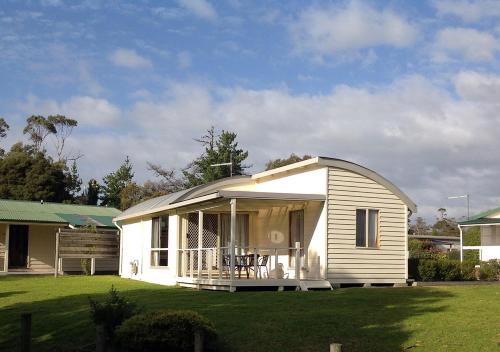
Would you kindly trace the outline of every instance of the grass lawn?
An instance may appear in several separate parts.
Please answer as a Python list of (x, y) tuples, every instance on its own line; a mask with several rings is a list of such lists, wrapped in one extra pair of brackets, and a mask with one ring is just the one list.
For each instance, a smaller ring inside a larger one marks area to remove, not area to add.
[(328, 351), (330, 341), (343, 343), (343, 351), (481, 351), (500, 351), (500, 285), (427, 288), (408, 288), (340, 289), (328, 292), (241, 292), (232, 294), (225, 292), (199, 291), (154, 285), (110, 276), (80, 277), (0, 277), (0, 351), (16, 350), (20, 313), (33, 312), (33, 325), (34, 351), (74, 350), (93, 341), (94, 329), (88, 314), (88, 296), (101, 297), (107, 292), (112, 284), (122, 293), (139, 304), (142, 310), (189, 309), (197, 311), (213, 321), (219, 333), (222, 349), (233, 351)]

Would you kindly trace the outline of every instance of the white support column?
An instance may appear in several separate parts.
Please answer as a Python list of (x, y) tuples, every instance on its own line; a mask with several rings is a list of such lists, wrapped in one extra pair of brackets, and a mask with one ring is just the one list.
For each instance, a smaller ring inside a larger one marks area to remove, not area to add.
[(60, 229), (58, 229), (58, 231), (56, 234), (55, 254), (54, 272), (54, 276), (57, 277), (59, 272), (59, 239), (60, 233), (59, 235)]
[(300, 264), (301, 254), (300, 256), (301, 246), (300, 248), (301, 243), (299, 242), (295, 242), (295, 279), (300, 280), (300, 274), (301, 262)]
[(234, 279), (235, 259), (235, 248), (236, 226), (236, 199), (231, 199), (230, 204), (231, 211), (230, 228), (230, 275), (231, 285)]
[(203, 212), (199, 210), (198, 215), (198, 278), (201, 278), (202, 274), (203, 256), (202, 258), (203, 237)]
[(10, 230), (10, 226), (8, 223), (6, 226), (5, 249), (4, 254), (5, 257), (4, 260), (4, 270), (7, 274), (8, 270), (9, 252), (9, 242)]
[(90, 270), (92, 277), (95, 273), (96, 267), (95, 258), (91, 258), (91, 270)]
[(463, 234), (462, 227), (459, 225), (458, 224), (460, 235), (460, 261), (463, 262)]
[(404, 216), (405, 226), (404, 224), (405, 248), (405, 278), (407, 281), (409, 277), (408, 270), (408, 261), (409, 257), (408, 246), (408, 208), (406, 204), (404, 207), (404, 212), (405, 212)]
[(275, 267), (275, 279), (279, 279), (278, 271), (279, 263), (278, 250), (276, 247), (274, 250), (275, 257), (274, 255)]
[(206, 256), (207, 260), (207, 264), (208, 278), (211, 279), (212, 279), (212, 273), (213, 255), (213, 249), (209, 249), (211, 250), (207, 250)]

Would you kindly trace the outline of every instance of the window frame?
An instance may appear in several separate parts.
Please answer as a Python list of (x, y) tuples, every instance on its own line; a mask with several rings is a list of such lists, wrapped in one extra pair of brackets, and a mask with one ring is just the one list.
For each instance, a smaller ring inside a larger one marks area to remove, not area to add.
[[(355, 248), (360, 249), (381, 249), (380, 238), (381, 237), (380, 230), (380, 218), (381, 210), (376, 208), (369, 208), (362, 207), (356, 208), (355, 225), (356, 229), (355, 230)], [(357, 229), (358, 225), (357, 220), (357, 213), (359, 209), (365, 211), (365, 246), (358, 246), (357, 241), (357, 237), (358, 233)], [(370, 211), (377, 211), (376, 232), (376, 246), (369, 246), (369, 215)]]
[[(169, 231), (169, 214), (151, 218), (152, 225), (151, 226), (151, 232), (150, 255), (150, 268), (169, 268), (169, 240), (170, 236)], [(161, 234), (162, 223), (163, 219), (166, 223), (166, 242), (162, 248), (161, 240), (162, 232)], [(157, 234), (157, 242), (160, 247), (153, 247), (155, 232), (155, 223), (157, 220), (157, 227), (158, 225)], [(166, 252), (167, 256), (166, 260), (168, 264), (164, 265), (161, 265), (161, 258), (160, 256), (161, 252)], [(156, 257), (156, 260), (152, 258)]]

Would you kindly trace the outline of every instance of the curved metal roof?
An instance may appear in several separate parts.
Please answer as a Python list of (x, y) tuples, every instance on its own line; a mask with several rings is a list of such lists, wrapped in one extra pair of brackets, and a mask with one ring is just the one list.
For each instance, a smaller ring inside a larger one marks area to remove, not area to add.
[(117, 218), (122, 219), (142, 214), (152, 213), (160, 211), (172, 204), (188, 200), (215, 192), (222, 187), (239, 184), (246, 182), (250, 179), (250, 176), (233, 176), (235, 177), (217, 180), (212, 182), (176, 192), (166, 195), (153, 198), (140, 203), (129, 208), (122, 212)]
[(385, 187), (392, 192), (402, 200), (407, 206), (409, 210), (413, 213), (417, 213), (417, 206), (404, 192), (391, 182), (379, 174), (372, 170), (355, 163), (340, 159), (331, 158), (327, 157), (318, 157), (319, 161), (319, 165), (329, 166), (347, 170), (354, 172), (371, 179), (376, 182)]
[(154, 198), (138, 204), (126, 210), (119, 215), (115, 220), (120, 220), (153, 213), (158, 212), (175, 207), (175, 204), (216, 193), (225, 187), (233, 185), (243, 184), (256, 179), (268, 177), (292, 170), (316, 165), (320, 166), (334, 167), (354, 172), (369, 178), (385, 187), (396, 195), (407, 205), (409, 210), (414, 213), (417, 211), (417, 207), (411, 199), (395, 185), (379, 174), (369, 169), (362, 166), (345, 160), (325, 157), (316, 157), (307, 160), (260, 173), (250, 176), (237, 176), (214, 181), (213, 182), (177, 192), (167, 195)]

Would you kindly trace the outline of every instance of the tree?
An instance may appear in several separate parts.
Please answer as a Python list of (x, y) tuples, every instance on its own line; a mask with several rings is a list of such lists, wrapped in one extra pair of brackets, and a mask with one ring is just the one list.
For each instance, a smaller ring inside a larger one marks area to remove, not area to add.
[(10, 127), (7, 123), (4, 118), (0, 118), (0, 138), (5, 138), (7, 134), (7, 132), (10, 128)]
[(124, 209), (121, 205), (121, 193), (124, 188), (130, 184), (131, 184), (134, 176), (132, 163), (131, 165), (128, 155), (122, 164), (116, 171), (109, 174), (103, 178), (104, 184), (102, 188), (103, 193), (102, 198), (102, 204), (108, 206), (115, 207), (120, 209)]
[(195, 140), (201, 144), (205, 149), (201, 156), (200, 156), (192, 162), (183, 170), (183, 174), (186, 179), (185, 183), (187, 187), (191, 187), (217, 180), (222, 178), (231, 176), (231, 167), (227, 166), (222, 166), (214, 167), (210, 165), (232, 162), (232, 175), (242, 175), (245, 169), (250, 166), (243, 165), (243, 161), (248, 157), (248, 152), (238, 148), (238, 144), (236, 141), (237, 134), (233, 132), (222, 130), (220, 134), (216, 135), (214, 127), (211, 127), (205, 136)]
[(27, 124), (23, 130), (23, 134), (28, 134), (30, 140), (31, 140), (36, 151), (41, 151), (43, 143), (47, 136), (52, 133), (53, 134), (57, 133), (56, 128), (53, 123), (44, 117), (39, 115), (33, 115), (27, 119)]
[(53, 161), (51, 157), (42, 152), (36, 151), (33, 146), (28, 146), (16, 142), (0, 161), (0, 198), (24, 200), (41, 200), (57, 202), (72, 200), (72, 196), (70, 192), (68, 173), (64, 164)]
[(432, 226), (432, 235), (441, 236), (459, 236), (459, 231), (457, 223), (454, 218), (444, 218), (440, 219), (437, 219), (436, 223)]
[(143, 188), (139, 185), (134, 182), (131, 182), (122, 189), (120, 193), (120, 203), (121, 209), (127, 209), (134, 205), (139, 203), (144, 200), (143, 197)]
[(69, 169), (69, 173), (67, 175), (67, 182), (68, 186), (67, 187), (70, 194), (73, 199), (76, 199), (79, 194), (81, 191), (82, 180), (79, 176), (76, 161), (73, 161), (72, 165)]
[[(5, 138), (7, 135), (7, 131), (8, 131), (10, 127), (5, 120), (5, 119), (0, 117), (0, 139), (3, 138)], [(4, 149), (0, 147), (0, 155), (3, 155), (5, 151)]]
[(153, 172), (154, 176), (160, 180), (158, 181), (146, 181), (145, 186), (148, 182), (150, 188), (156, 188), (158, 192), (166, 194), (178, 191), (184, 189), (184, 182), (181, 178), (177, 177), (176, 173), (174, 169), (164, 169), (161, 165), (148, 162), (148, 170)]
[(430, 226), (426, 223), (425, 219), (421, 217), (417, 217), (415, 221), (415, 223), (410, 226), (410, 233), (416, 235), (428, 235), (430, 230)]
[(57, 157), (59, 161), (64, 160), (70, 159), (75, 160), (81, 157), (81, 154), (70, 158), (68, 155), (64, 155), (64, 150), (66, 141), (72, 133), (74, 126), (75, 128), (78, 124), (77, 120), (65, 117), (64, 115), (51, 115), (47, 117), (47, 122), (53, 126), (54, 126), (55, 132), (52, 132), (55, 134), (56, 140), (55, 144)]
[(440, 215), (440, 219), (442, 220), (447, 217), (447, 211), (446, 209), (442, 207), (437, 210)]
[(266, 163), (266, 167), (265, 170), (269, 170), (284, 166), (312, 158), (312, 156), (307, 154), (306, 154), (301, 157), (293, 153), (287, 158), (281, 159), (280, 158), (272, 160), (270, 160)]
[(86, 204), (89, 205), (96, 205), (98, 204), (101, 187), (97, 181), (98, 180), (92, 179), (88, 181), (88, 184), (86, 194)]

